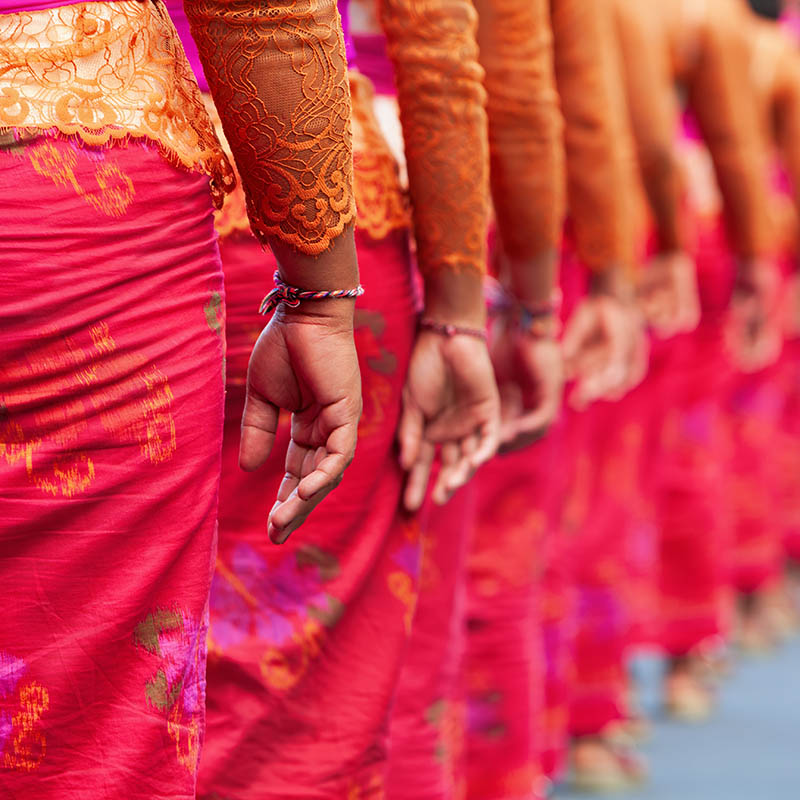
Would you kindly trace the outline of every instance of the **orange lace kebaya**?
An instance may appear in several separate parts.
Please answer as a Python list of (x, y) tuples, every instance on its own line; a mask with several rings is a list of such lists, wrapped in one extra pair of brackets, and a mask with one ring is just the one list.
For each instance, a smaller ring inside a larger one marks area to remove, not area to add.
[(334, 0), (288, 0), (262, 3), (251, 0), (186, 0), (185, 6), (207, 78), (244, 185), (252, 229), (263, 242), (275, 237), (310, 255), (320, 254), (355, 218), (349, 93), (344, 44), (338, 12)]
[(211, 178), (211, 188), (217, 206), (234, 184), (233, 173), (216, 137), (172, 22), (160, 2), (138, 2), (134, 0), (115, 0), (111, 2), (84, 2), (45, 10), (0, 14), (0, 130), (36, 135), (53, 132), (78, 139), (91, 146), (103, 146), (132, 138), (148, 139), (156, 143), (164, 156), (173, 164), (206, 172)]
[(480, 274), (486, 270), (486, 230), (488, 211), (488, 154), (485, 97), (475, 35), (477, 19), (475, 10), (468, 0), (381, 0), (381, 19), (387, 38), (389, 56), (394, 65), (405, 144), (418, 262), (423, 275), (442, 269), (457, 271), (470, 270)]
[(633, 260), (633, 148), (627, 123), (622, 84), (614, 54), (613, 19), (605, 2), (584, 3), (580, 0), (552, 0), (552, 18), (555, 47), (556, 79), (565, 121), (569, 213), (574, 226), (575, 242), (580, 259), (589, 269), (602, 270), (611, 267), (631, 267)]
[(564, 167), (563, 128), (553, 70), (553, 45), (547, 0), (478, 0), (475, 4), (479, 16), (478, 39), (488, 98), (490, 172), (495, 213), (505, 256), (527, 262), (556, 248), (560, 240), (564, 209)]

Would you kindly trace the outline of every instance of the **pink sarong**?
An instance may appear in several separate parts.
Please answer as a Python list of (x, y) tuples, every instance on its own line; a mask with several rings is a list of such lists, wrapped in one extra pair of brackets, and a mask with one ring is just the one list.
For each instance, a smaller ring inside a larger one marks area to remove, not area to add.
[(0, 251), (5, 262), (0, 283), (0, 487), (0, 583), (5, 601), (0, 626), (0, 797), (53, 800), (71, 797), (192, 800), (204, 724), (207, 605), (214, 549), (223, 405), (223, 293), (207, 177), (175, 169), (145, 143), (97, 150), (57, 139), (39, 138), (0, 153)]
[(257, 473), (244, 473), (238, 467), (239, 421), (243, 404), (246, 357), (264, 321), (256, 312), (274, 261), (248, 233), (235, 233), (222, 240), (221, 249), (228, 291), (228, 374), (220, 508), (220, 546), (211, 594), (208, 681), (208, 735), (200, 770), (199, 797), (209, 800), (284, 800), (288, 798), (379, 798), (383, 791), (389, 711), (413, 615), (420, 550), (418, 524), (397, 519), (403, 477), (394, 453), (394, 438), (415, 323), (407, 234), (397, 230), (379, 241), (357, 232), (359, 263), (365, 294), (356, 305), (356, 342), (362, 374), (364, 407), (356, 456), (341, 485), (282, 547), (273, 546), (266, 537), (266, 517), (284, 472), (283, 461), (289, 434), (284, 420), (270, 461)]

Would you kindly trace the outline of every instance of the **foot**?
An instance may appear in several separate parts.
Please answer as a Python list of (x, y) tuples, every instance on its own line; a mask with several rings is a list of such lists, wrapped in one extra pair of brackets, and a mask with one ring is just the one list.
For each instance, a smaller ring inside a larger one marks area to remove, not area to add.
[(571, 755), (572, 763), (572, 785), (577, 791), (599, 794), (609, 794), (629, 790), (647, 781), (648, 771), (644, 760), (633, 748), (625, 747), (601, 736), (577, 738), (573, 744)]
[(667, 676), (665, 683), (665, 695), (664, 704), (667, 715), (676, 720), (692, 723), (698, 723), (706, 721), (712, 714), (714, 707), (714, 695), (712, 689), (688, 667), (674, 670)]

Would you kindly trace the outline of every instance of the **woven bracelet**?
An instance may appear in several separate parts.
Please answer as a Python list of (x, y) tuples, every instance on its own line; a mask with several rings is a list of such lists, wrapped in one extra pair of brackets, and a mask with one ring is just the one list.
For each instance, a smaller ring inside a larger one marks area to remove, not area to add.
[(282, 280), (277, 270), (274, 275), (275, 286), (263, 300), (259, 309), (259, 314), (267, 314), (274, 310), (279, 304), (284, 304), (292, 308), (297, 308), (302, 301), (308, 301), (330, 299), (351, 299), (361, 297), (364, 293), (364, 288), (360, 285), (352, 289), (342, 290), (325, 290), (315, 291), (305, 290), (289, 285)]
[(464, 335), (481, 339), (486, 342), (488, 338), (486, 330), (482, 329), (464, 327), (451, 324), (442, 323), (429, 319), (422, 319), (419, 324), (419, 328), (425, 330), (429, 330), (435, 333), (451, 338), (457, 335)]

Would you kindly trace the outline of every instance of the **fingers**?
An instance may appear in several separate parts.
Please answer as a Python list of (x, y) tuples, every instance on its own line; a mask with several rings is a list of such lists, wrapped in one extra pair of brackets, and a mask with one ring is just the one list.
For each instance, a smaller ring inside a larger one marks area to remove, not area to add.
[(594, 324), (593, 315), (590, 309), (584, 306), (579, 306), (567, 323), (562, 339), (562, 350), (568, 377), (573, 377), (576, 369), (576, 362), (587, 340), (591, 338)]
[(410, 471), (419, 458), (423, 440), (424, 424), (424, 416), (420, 408), (404, 393), (403, 406), (398, 428), (398, 441), (400, 449), (400, 463), (403, 470)]
[(316, 506), (334, 489), (341, 483), (345, 470), (352, 460), (357, 436), (357, 423), (353, 422), (336, 428), (330, 435), (324, 447), (311, 448), (300, 445), (293, 438), (287, 450), (285, 475), (278, 492), (277, 500), (270, 513), (268, 524), (268, 536), (273, 543), (282, 544), (307, 518)]
[(410, 467), (404, 495), (404, 505), (407, 511), (414, 512), (420, 509), (424, 501), (435, 455), (435, 446), (429, 442), (422, 442), (418, 448), (416, 460)]
[(433, 502), (440, 506), (448, 501), (454, 492), (461, 484), (462, 474), (469, 469), (469, 464), (465, 464), (461, 456), (459, 442), (451, 441), (442, 445), (440, 454), (441, 466), (432, 494)]
[(242, 419), (239, 458), (239, 466), (246, 471), (253, 471), (259, 468), (267, 459), (272, 449), (275, 439), (278, 422), (278, 407), (257, 395), (248, 387)]

